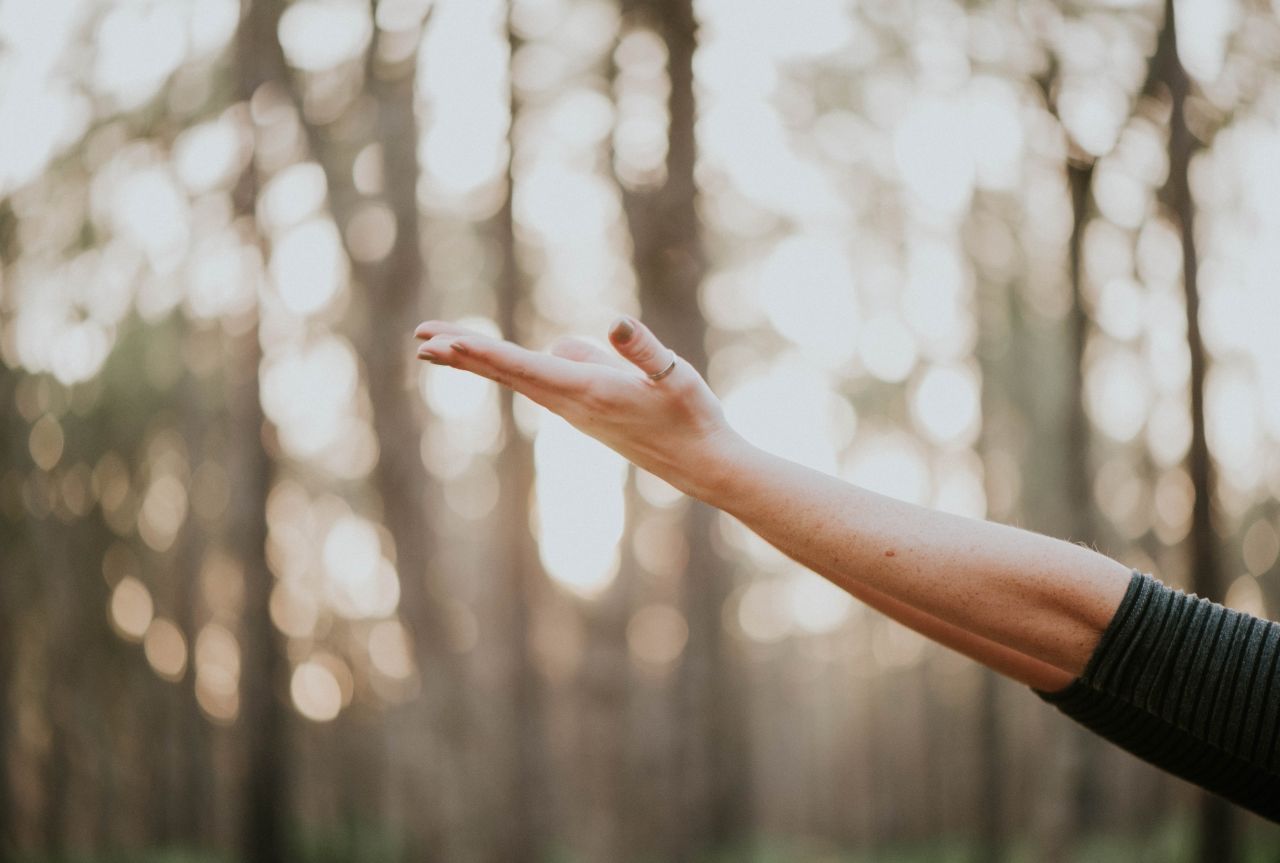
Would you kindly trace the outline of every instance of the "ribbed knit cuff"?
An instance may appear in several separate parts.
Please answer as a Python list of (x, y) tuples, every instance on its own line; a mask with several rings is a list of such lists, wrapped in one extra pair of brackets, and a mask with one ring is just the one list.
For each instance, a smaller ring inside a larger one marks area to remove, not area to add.
[(1125, 595), (1080, 677), (1061, 690), (1035, 693), (1082, 724), (1138, 756), (1270, 818), (1280, 820), (1280, 625), (1168, 587), (1135, 569)]

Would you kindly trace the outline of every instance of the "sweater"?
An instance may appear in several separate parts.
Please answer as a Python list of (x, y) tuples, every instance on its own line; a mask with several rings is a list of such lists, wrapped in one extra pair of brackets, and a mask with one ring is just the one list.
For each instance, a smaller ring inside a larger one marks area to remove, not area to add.
[(1268, 819), (1280, 822), (1280, 625), (1171, 588), (1134, 569), (1126, 592), (1081, 675), (1060, 691), (1032, 691), (1072, 719), (1151, 764), (1198, 785)]

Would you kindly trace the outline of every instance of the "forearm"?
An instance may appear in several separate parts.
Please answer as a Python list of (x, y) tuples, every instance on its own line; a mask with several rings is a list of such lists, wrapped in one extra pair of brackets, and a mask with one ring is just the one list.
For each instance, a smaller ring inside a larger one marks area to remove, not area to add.
[(724, 448), (717, 461), (691, 489), (695, 495), (735, 517), (787, 555), (856, 595), (867, 589), (955, 628), (954, 636), (967, 633), (1077, 676), (1081, 672), (1126, 591), (1130, 568), (1085, 547), (1002, 524), (962, 517), (888, 498), (770, 454), (739, 440)]
[[(842, 586), (853, 596), (875, 610), (931, 640), (963, 655), (1011, 679), (1040, 691), (1055, 692), (1070, 684), (1075, 677), (1064, 670), (946, 622), (857, 582), (850, 583), (846, 580)], [(837, 583), (842, 583), (829, 576), (825, 576)]]

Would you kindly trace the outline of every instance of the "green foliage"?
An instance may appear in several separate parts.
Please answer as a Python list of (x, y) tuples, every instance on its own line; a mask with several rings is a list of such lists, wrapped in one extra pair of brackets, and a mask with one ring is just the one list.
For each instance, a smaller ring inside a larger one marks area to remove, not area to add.
[[(767, 836), (727, 846), (700, 859), (697, 863), (970, 863), (991, 858), (972, 839), (954, 836), (911, 842), (888, 843), (872, 848), (853, 851), (816, 838)], [(305, 863), (398, 863), (412, 859), (401, 835), (388, 825), (351, 819), (324, 828), (299, 831), (292, 837), (296, 862)], [(1149, 831), (1091, 835), (1080, 840), (1070, 860), (1074, 863), (1190, 863), (1195, 857), (1195, 821), (1191, 817), (1164, 820)], [(234, 863), (234, 855), (186, 849), (171, 848), (146, 851), (122, 851), (95, 855), (27, 856), (17, 858), (16, 863)], [(1269, 863), (1280, 858), (1280, 829), (1256, 824), (1252, 830), (1245, 831), (1243, 863)], [(1002, 859), (1008, 863), (1035, 863), (1043, 857), (1032, 836), (1012, 840)], [(590, 863), (561, 842), (553, 844), (543, 863)], [(629, 863), (658, 863), (657, 859), (636, 857)]]
[(231, 858), (214, 852), (183, 849), (156, 849), (147, 851), (122, 851), (94, 854), (70, 854), (58, 856), (23, 856), (17, 858), (16, 863), (231, 863)]
[(354, 860), (363, 863), (398, 863), (408, 858), (402, 835), (391, 827), (359, 819), (349, 818), (321, 829), (312, 829), (295, 833), (293, 840), (295, 859), (301, 863), (349, 863)]

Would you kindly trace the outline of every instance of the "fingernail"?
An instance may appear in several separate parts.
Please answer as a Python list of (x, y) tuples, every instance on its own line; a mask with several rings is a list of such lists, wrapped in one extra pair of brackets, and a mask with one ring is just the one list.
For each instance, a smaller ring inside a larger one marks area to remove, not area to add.
[(418, 351), (418, 358), (426, 360), (434, 363), (438, 362), (438, 356), (431, 351), (427, 350)]
[(469, 350), (465, 343), (455, 340), (450, 343), (450, 345), (454, 351), (460, 354), (468, 354)]
[(620, 317), (614, 324), (611, 329), (615, 340), (619, 342), (626, 342), (631, 338), (634, 332), (634, 328), (630, 320), (625, 317)]

